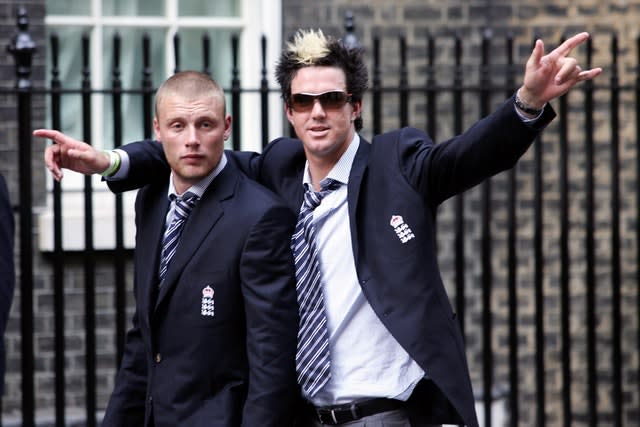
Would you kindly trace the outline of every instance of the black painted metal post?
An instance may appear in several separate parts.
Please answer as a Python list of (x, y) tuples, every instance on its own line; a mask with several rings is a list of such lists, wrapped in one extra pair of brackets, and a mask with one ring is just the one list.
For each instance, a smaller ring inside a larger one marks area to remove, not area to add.
[[(84, 288), (85, 336), (85, 379), (86, 401), (86, 427), (96, 427), (96, 408), (97, 404), (96, 393), (96, 323), (95, 306), (96, 280), (95, 275), (96, 267), (93, 225), (93, 191), (91, 175), (85, 175), (84, 180), (84, 208), (85, 212), (84, 225), (85, 248), (83, 254), (83, 270), (85, 282)], [(83, 140), (92, 145), (92, 122), (90, 64), (90, 41), (89, 34), (85, 33), (82, 37), (82, 110)]]
[(269, 107), (268, 103), (269, 99), (269, 85), (267, 75), (268, 72), (266, 63), (267, 57), (267, 38), (262, 34), (261, 41), (261, 59), (262, 57), (261, 68), (260, 93), (261, 119), (261, 126), (262, 148), (266, 147), (269, 142)]
[[(518, 221), (517, 212), (517, 168), (513, 167), (509, 172), (508, 179), (508, 232), (507, 255), (508, 272), (507, 283), (509, 307), (508, 321), (509, 341), (509, 416), (509, 427), (517, 427), (519, 416), (519, 405), (518, 401), (519, 389), (518, 348), (518, 336), (517, 319), (518, 315), (517, 296), (518, 277), (517, 226)], [(506, 91), (505, 96), (510, 98), (515, 90), (514, 41), (513, 35), (509, 34), (506, 45), (506, 52), (508, 68), (505, 84)]]
[[(572, 426), (572, 419), (573, 415), (571, 405), (572, 388), (571, 369), (571, 333), (570, 326), (571, 312), (570, 262), (569, 241), (570, 237), (569, 206), (570, 179), (569, 174), (569, 120), (568, 95), (566, 94), (559, 98), (559, 125), (560, 147), (559, 169), (560, 179), (559, 183), (560, 189), (560, 225), (561, 229), (559, 242), (561, 263), (560, 261), (561, 323), (562, 347), (561, 351), (562, 369), (562, 386), (563, 416), (562, 425), (568, 427)], [(560, 42), (564, 42), (564, 37)]]
[[(464, 236), (465, 232), (464, 219), (465, 214), (464, 203), (465, 195), (462, 193), (455, 197), (455, 235), (454, 239), (455, 255), (455, 276), (456, 300), (456, 309), (463, 337), (465, 336), (465, 289), (466, 285), (465, 276), (465, 243)], [(454, 41), (455, 46), (454, 57), (455, 65), (453, 77), (452, 95), (453, 99), (453, 133), (460, 134), (463, 130), (463, 92), (462, 87), (464, 82), (463, 78), (462, 63), (462, 43), (460, 35), (456, 34)]]
[(400, 67), (399, 86), (400, 86), (399, 93), (399, 100), (400, 126), (405, 127), (409, 125), (409, 99), (408, 80), (407, 57), (407, 49), (405, 36), (400, 36), (399, 41)]
[(238, 48), (240, 41), (239, 35), (235, 34), (231, 38), (231, 60), (232, 64), (231, 75), (231, 113), (233, 120), (231, 123), (231, 141), (233, 144), (233, 149), (237, 151), (240, 150), (240, 143), (242, 136), (240, 132), (241, 127), (240, 126), (242, 119), (240, 116), (240, 96), (242, 92), (240, 82), (240, 70), (238, 67)]
[[(595, 236), (595, 150), (594, 131), (595, 127), (594, 110), (594, 84), (592, 80), (587, 80), (583, 87), (584, 92), (585, 132), (585, 211), (586, 217), (585, 244), (586, 270), (585, 274), (586, 292), (586, 315), (587, 377), (587, 385), (588, 423), (589, 427), (596, 427), (598, 423), (598, 401), (597, 342), (596, 330), (597, 324), (596, 301), (596, 286), (597, 282), (595, 264), (596, 255)], [(592, 37), (587, 42), (586, 70), (590, 68), (592, 61)]]
[(151, 56), (151, 42), (149, 34), (145, 33), (142, 38), (143, 56), (142, 87), (142, 99), (143, 121), (143, 134), (145, 139), (151, 139), (153, 131), (152, 127), (153, 109), (152, 105), (154, 93), (152, 79)]
[(345, 35), (343, 39), (343, 43), (350, 48), (355, 48), (359, 47), (359, 43), (355, 33), (354, 15), (353, 15), (352, 11), (347, 11), (345, 14), (344, 24), (345, 30)]
[(31, 103), (32, 85), (30, 80), (32, 57), (36, 49), (35, 43), (28, 32), (28, 16), (25, 8), (20, 7), (17, 13), (17, 24), (18, 30), (7, 49), (9, 53), (13, 55), (16, 67), (16, 86), (18, 99), (17, 110), (18, 123), (19, 161), (19, 178), (20, 270), (19, 274), (21, 311), (20, 317), (22, 365), (22, 426), (27, 427), (34, 426), (34, 356), (33, 333), (34, 328), (33, 313), (33, 254), (32, 181), (31, 165), (32, 153), (31, 118)]
[[(65, 380), (65, 336), (64, 332), (65, 320), (64, 315), (65, 311), (64, 278), (65, 265), (64, 260), (62, 211), (62, 188), (60, 182), (53, 180), (54, 242), (53, 275), (54, 299), (55, 362), (55, 427), (66, 427), (66, 418), (65, 409), (66, 405)], [(53, 129), (61, 129), (61, 86), (59, 64), (59, 39), (57, 34), (53, 33), (50, 38), (51, 52), (50, 58), (51, 62), (51, 121)]]
[[(492, 410), (494, 377), (493, 366), (494, 358), (492, 346), (493, 337), (492, 294), (493, 271), (491, 261), (492, 247), (491, 232), (492, 206), (491, 202), (492, 196), (492, 182), (490, 177), (482, 185), (482, 234), (481, 239), (482, 253), (481, 257), (482, 269), (482, 312), (483, 326), (482, 330), (483, 354), (483, 390), (484, 412), (484, 425), (492, 426)], [(490, 49), (492, 34), (490, 30), (486, 30), (483, 35), (481, 48), (482, 58), (480, 73), (480, 85), (481, 89), (479, 103), (481, 118), (486, 116), (491, 112), (489, 107), (491, 81), (489, 68), (490, 58)]]
[[(124, 221), (123, 217), (124, 207), (122, 194), (114, 194), (115, 210), (115, 227), (116, 243), (114, 259), (115, 279), (116, 341), (116, 364), (119, 369), (124, 352), (125, 342), (125, 333), (127, 328), (126, 309), (126, 288), (124, 242)], [(112, 55), (113, 61), (112, 77), (113, 121), (114, 148), (119, 148), (122, 144), (123, 115), (122, 110), (123, 98), (120, 61), (121, 57), (121, 39), (120, 34), (116, 33), (113, 38), (113, 51)]]
[(611, 49), (612, 57), (610, 89), (611, 93), (610, 109), (611, 113), (611, 143), (610, 148), (611, 158), (610, 162), (611, 176), (611, 269), (612, 321), (612, 357), (611, 362), (613, 386), (612, 394), (613, 400), (613, 426), (618, 427), (623, 425), (622, 356), (622, 320), (621, 293), (620, 289), (622, 284), (621, 247), (621, 231), (620, 174), (621, 170), (620, 151), (621, 144), (619, 131), (620, 127), (620, 90), (618, 70), (618, 39), (616, 35), (612, 39)]
[(373, 40), (373, 64), (372, 95), (372, 105), (373, 127), (373, 134), (376, 135), (381, 133), (382, 127), (382, 91), (381, 89), (382, 85), (381, 81), (380, 50), (380, 39), (376, 36)]

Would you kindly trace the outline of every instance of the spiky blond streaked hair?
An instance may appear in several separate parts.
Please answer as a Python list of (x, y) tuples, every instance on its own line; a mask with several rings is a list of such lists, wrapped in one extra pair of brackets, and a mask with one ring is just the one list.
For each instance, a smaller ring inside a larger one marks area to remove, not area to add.
[[(289, 106), (291, 91), (291, 84), (298, 70), (305, 67), (318, 66), (336, 67), (342, 69), (346, 78), (346, 91), (351, 94), (351, 102), (353, 103), (361, 101), (364, 93), (368, 87), (368, 72), (363, 57), (363, 49), (359, 47), (350, 47), (338, 39), (326, 35), (320, 30), (299, 29), (283, 50), (276, 66), (276, 78), (280, 86), (282, 99)], [(358, 132), (362, 127), (362, 118), (358, 117), (354, 124)]]
[(330, 41), (321, 30), (300, 30), (295, 35), (292, 42), (287, 43), (287, 49), (291, 54), (291, 59), (303, 65), (313, 65), (319, 60), (327, 56), (330, 52), (328, 45)]

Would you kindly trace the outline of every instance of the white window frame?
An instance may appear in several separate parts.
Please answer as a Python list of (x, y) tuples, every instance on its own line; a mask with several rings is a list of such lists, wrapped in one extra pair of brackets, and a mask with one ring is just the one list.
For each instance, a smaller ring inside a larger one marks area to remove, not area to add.
[[(241, 0), (240, 17), (178, 17), (178, 0), (166, 0), (165, 17), (104, 17), (100, 15), (102, 0), (91, 0), (93, 14), (90, 18), (58, 15), (45, 17), (45, 25), (50, 27), (71, 26), (91, 27), (91, 54), (90, 63), (93, 89), (100, 89), (103, 81), (104, 57), (102, 50), (103, 28), (116, 26), (125, 27), (166, 28), (166, 53), (165, 76), (170, 76), (175, 68), (173, 53), (173, 36), (182, 28), (206, 29), (211, 28), (236, 29), (240, 35), (239, 54), (241, 83), (243, 88), (259, 89), (261, 76), (258, 70), (262, 68), (261, 36), (266, 34), (267, 48), (267, 77), (271, 88), (277, 87), (274, 76), (274, 67), (281, 49), (281, 9), (281, 0)], [(63, 195), (63, 249), (68, 250), (83, 250), (85, 246), (83, 229), (84, 217), (84, 206), (82, 189), (84, 185), (84, 176), (65, 169), (65, 177), (62, 181)], [(115, 224), (114, 197), (99, 176), (93, 176), (92, 181), (93, 192), (94, 244), (95, 249), (113, 249), (115, 245)], [(261, 152), (261, 127), (259, 122), (245, 119), (251, 117), (260, 117), (260, 94), (256, 92), (242, 95), (241, 113), (243, 118), (241, 149)], [(53, 180), (48, 174), (48, 193), (46, 206), (39, 215), (39, 246), (42, 251), (53, 250)], [(269, 140), (283, 134), (283, 107), (278, 93), (274, 92), (269, 99)], [(124, 219), (125, 247), (133, 248), (135, 243), (134, 204), (136, 192), (124, 193)], [(103, 148), (104, 121), (94, 119), (92, 126), (92, 144), (99, 149)], [(92, 111), (94, 118), (103, 116), (104, 107), (101, 97), (95, 95), (92, 100)], [(77, 138), (82, 136), (70, 135)]]

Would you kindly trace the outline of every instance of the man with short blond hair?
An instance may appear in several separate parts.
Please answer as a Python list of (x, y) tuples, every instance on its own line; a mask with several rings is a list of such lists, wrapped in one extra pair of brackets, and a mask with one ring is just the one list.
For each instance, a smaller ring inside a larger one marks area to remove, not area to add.
[[(156, 92), (155, 136), (170, 167), (170, 175), (139, 190), (136, 202), (135, 295), (137, 304), (132, 326), (127, 335), (124, 355), (102, 427), (177, 427), (204, 426), (237, 427), (288, 426), (292, 420), (291, 408), (297, 393), (294, 362), (298, 321), (292, 256), (288, 242), (296, 218), (275, 195), (248, 178), (229, 162), (224, 152), (224, 142), (231, 132), (231, 117), (226, 113), (224, 93), (218, 84), (204, 73), (186, 71), (170, 76)], [(38, 130), (35, 135), (59, 141), (65, 147), (65, 137), (56, 131)]]

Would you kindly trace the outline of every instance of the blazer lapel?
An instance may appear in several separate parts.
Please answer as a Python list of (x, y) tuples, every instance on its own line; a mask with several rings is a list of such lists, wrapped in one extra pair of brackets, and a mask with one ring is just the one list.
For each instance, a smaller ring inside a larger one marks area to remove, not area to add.
[(223, 215), (222, 201), (233, 196), (238, 174), (232, 165), (228, 163), (225, 167), (209, 186), (190, 214), (182, 232), (176, 252), (171, 260), (165, 278), (165, 282), (159, 291), (155, 306), (157, 308), (172, 288), (176, 286), (181, 273), (200, 246), (202, 242)]
[[(137, 256), (139, 261), (143, 257), (148, 257), (153, 262), (137, 262), (136, 266), (137, 272), (139, 291), (142, 295), (146, 295), (146, 298), (138, 298), (140, 306), (140, 313), (150, 317), (155, 304), (159, 281), (158, 275), (160, 251), (166, 216), (168, 210), (169, 204), (166, 187), (162, 187), (148, 205), (143, 208), (151, 212), (162, 212), (162, 215), (147, 215), (143, 221), (138, 221), (136, 252), (141, 251)], [(135, 214), (142, 215), (141, 211)]]
[(367, 141), (361, 138), (360, 143), (351, 168), (348, 185), (348, 205), (350, 226), (353, 252), (355, 262), (358, 264), (358, 237), (356, 223), (356, 214), (358, 206), (359, 195), (369, 155), (371, 144)]

